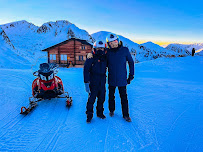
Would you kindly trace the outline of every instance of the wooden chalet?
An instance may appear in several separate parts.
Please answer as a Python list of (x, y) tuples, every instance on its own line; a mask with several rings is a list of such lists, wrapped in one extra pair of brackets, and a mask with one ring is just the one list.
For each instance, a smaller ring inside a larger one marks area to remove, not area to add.
[(65, 66), (74, 65), (72, 66), (79, 65), (83, 65), (86, 59), (86, 55), (92, 51), (92, 44), (89, 43), (85, 40), (78, 39), (74, 38), (71, 38), (67, 40), (55, 45), (50, 47), (43, 50), (41, 51), (47, 51), (48, 55), (48, 61), (49, 63), (53, 63), (53, 62), (58, 64), (61, 66)]

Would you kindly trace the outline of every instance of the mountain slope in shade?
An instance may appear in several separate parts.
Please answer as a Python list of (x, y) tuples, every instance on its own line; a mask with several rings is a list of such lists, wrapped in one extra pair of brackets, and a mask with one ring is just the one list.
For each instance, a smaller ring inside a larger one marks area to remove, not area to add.
[(16, 51), (13, 45), (8, 37), (2, 28), (0, 26), (0, 68), (28, 68), (29, 62), (25, 59), (24, 58), (19, 56)]
[(2, 28), (0, 26), (0, 38), (1, 46), (4, 46), (2, 45), (9, 47), (13, 49), (15, 49), (13, 45), (8, 37)]

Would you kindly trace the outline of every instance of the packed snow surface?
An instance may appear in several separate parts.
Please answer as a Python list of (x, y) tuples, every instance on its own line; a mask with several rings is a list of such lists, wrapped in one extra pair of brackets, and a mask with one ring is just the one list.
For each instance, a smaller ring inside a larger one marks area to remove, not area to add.
[(70, 151), (116, 151), (192, 151), (203, 152), (203, 118), (203, 88), (203, 70), (203, 56), (197, 56), (193, 57), (190, 56), (182, 58), (160, 58), (155, 60), (142, 62), (135, 64), (135, 78), (130, 85), (127, 86), (130, 114), (132, 121), (131, 123), (127, 122), (122, 118), (120, 100), (118, 90), (116, 92), (116, 109), (114, 118), (108, 115), (108, 89), (107, 96), (104, 106), (105, 109), (104, 114), (108, 117), (104, 120), (97, 118), (95, 114), (91, 124), (87, 124), (85, 112), (87, 99), (88, 95), (85, 91), (83, 80), (83, 68), (60, 68), (58, 75), (62, 78), (64, 84), (65, 90), (69, 92), (73, 99), (73, 106), (69, 109), (66, 108), (64, 99), (57, 99), (42, 101), (38, 105), (31, 113), (26, 116), (20, 115), (20, 107), (28, 105), (28, 99), (31, 95), (31, 85), (34, 77), (29, 69), (10, 69), (2, 68), (0, 74), (0, 91), (0, 151)]

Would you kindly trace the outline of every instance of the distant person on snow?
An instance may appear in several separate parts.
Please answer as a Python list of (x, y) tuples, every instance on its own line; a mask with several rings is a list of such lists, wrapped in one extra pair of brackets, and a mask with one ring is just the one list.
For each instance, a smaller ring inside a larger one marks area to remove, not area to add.
[(195, 52), (195, 48), (193, 48), (192, 51), (192, 56), (194, 56)]
[(93, 46), (93, 52), (92, 50), (93, 57), (86, 60), (85, 64), (84, 65), (84, 80), (86, 92), (89, 93), (88, 101), (86, 106), (87, 122), (88, 123), (90, 123), (93, 117), (93, 106), (97, 97), (98, 98), (97, 102), (97, 106), (96, 108), (97, 112), (96, 112), (98, 117), (102, 119), (104, 119), (106, 118), (104, 114), (103, 113), (104, 110), (103, 105), (105, 100), (106, 86), (105, 87), (106, 82), (106, 78), (107, 60), (106, 53), (107, 53), (105, 45), (106, 44), (102, 41), (96, 41)]
[[(129, 112), (127, 94), (127, 90), (126, 86), (134, 79), (134, 62), (128, 48), (123, 46), (122, 42), (116, 34), (110, 33), (107, 37), (106, 39), (108, 48), (107, 51), (107, 58), (108, 74), (109, 94), (109, 109), (110, 113), (109, 113), (111, 117), (114, 116), (115, 106), (115, 90), (117, 86), (119, 91), (119, 92), (121, 100), (122, 110), (123, 117), (126, 121), (131, 122), (131, 118), (129, 116)], [(126, 65), (127, 61), (129, 65), (129, 75), (127, 79), (127, 72)], [(88, 54), (88, 58), (92, 58), (92, 54)]]

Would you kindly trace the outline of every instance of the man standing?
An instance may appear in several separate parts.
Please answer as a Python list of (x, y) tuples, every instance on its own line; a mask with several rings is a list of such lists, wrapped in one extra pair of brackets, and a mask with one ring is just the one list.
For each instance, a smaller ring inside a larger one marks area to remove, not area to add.
[[(134, 75), (134, 62), (128, 48), (123, 46), (122, 42), (116, 34), (111, 33), (107, 36), (106, 40), (108, 48), (107, 53), (108, 74), (109, 94), (109, 109), (111, 118), (114, 114), (115, 108), (115, 90), (117, 86), (118, 88), (121, 100), (122, 110), (123, 117), (126, 121), (131, 122), (131, 118), (129, 116), (129, 112), (127, 95), (127, 91), (126, 87), (128, 83), (129, 85), (132, 79), (133, 81)], [(127, 72), (126, 65), (127, 61), (129, 65), (129, 75), (127, 79)]]

